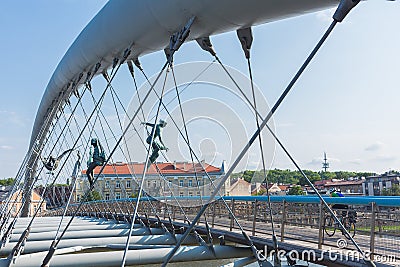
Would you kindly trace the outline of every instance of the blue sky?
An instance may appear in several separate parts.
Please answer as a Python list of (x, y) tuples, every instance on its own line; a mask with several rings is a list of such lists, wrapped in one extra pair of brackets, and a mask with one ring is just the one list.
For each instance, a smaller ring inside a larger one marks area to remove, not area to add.
[[(320, 170), (323, 152), (326, 151), (331, 164), (331, 170), (353, 170), (382, 172), (392, 169), (400, 169), (398, 107), (400, 96), (399, 83), (400, 57), (400, 38), (397, 31), (400, 27), (400, 2), (363, 1), (335, 30), (276, 114), (274, 119), (277, 133), (304, 169)], [(26, 152), (36, 111), (45, 88), (56, 66), (72, 42), (89, 21), (106, 2), (97, 0), (41, 0), (35, 1), (5, 0), (0, 2), (0, 19), (2, 42), (0, 42), (1, 59), (0, 72), (2, 77), (0, 107), (0, 178), (14, 176)], [(302, 16), (255, 27), (252, 57), (255, 80), (271, 106), (330, 23), (331, 10), (321, 12)], [(235, 32), (212, 37), (215, 48), (223, 62), (247, 74), (246, 65)], [(192, 43), (185, 45), (176, 57), (176, 63), (211, 59)], [(162, 52), (144, 56), (141, 60), (148, 74), (156, 73), (163, 61)], [(281, 168), (294, 168), (278, 148), (272, 167)]]

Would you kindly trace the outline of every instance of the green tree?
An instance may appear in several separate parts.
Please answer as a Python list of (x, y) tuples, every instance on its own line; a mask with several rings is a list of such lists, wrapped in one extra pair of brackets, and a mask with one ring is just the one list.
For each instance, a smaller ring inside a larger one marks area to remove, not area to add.
[(92, 201), (101, 200), (102, 198), (99, 192), (95, 190), (94, 190), (92, 191), (91, 191), (85, 200), (86, 201)]
[(261, 196), (265, 194), (266, 193), (266, 189), (262, 189), (264, 188), (260, 189), (255, 195), (257, 196)]
[[(316, 181), (322, 180), (321, 179), (320, 175), (316, 172), (315, 172), (308, 170), (303, 170), (304, 173), (311, 182), (314, 183)], [(308, 183), (306, 179), (302, 176), (299, 179), (299, 184), (302, 185), (308, 185)]]
[(301, 186), (297, 185), (292, 187), (289, 189), (288, 195), (305, 195), (305, 194)]
[(381, 194), (384, 196), (400, 196), (400, 186), (398, 185), (393, 185), (391, 188), (387, 189), (383, 189)]
[(6, 179), (1, 179), (0, 181), (0, 185), (3, 186), (9, 186), (14, 184), (15, 180), (14, 178), (8, 178)]
[(254, 171), (247, 170), (243, 172), (242, 177), (245, 181), (250, 182), (251, 182), (252, 179), (254, 175), (255, 171)]
[(327, 180), (336, 179), (337, 177), (336, 178), (336, 173), (334, 172), (327, 172), (329, 171), (325, 172), (321, 171), (320, 173), (319, 171), (319, 174), (321, 178), (321, 180)]

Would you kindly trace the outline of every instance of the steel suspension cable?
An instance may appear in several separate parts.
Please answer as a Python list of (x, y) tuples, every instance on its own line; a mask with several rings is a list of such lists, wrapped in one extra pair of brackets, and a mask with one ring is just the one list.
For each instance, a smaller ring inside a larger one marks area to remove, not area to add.
[[(158, 167), (156, 162), (155, 164), (157, 172), (161, 178), (165, 181), (167, 186), (171, 193), (171, 195), (176, 202), (181, 211), (184, 216), (186, 221), (189, 221), (187, 216), (183, 208), (180, 203), (175, 196), (170, 186), (169, 182), (164, 176), (159, 168)], [(123, 105), (120, 99), (114, 90), (112, 89), (113, 90), (116, 97), (123, 109), (128, 119), (130, 119), (129, 115)], [(146, 145), (142, 138), (141, 139), (140, 135), (134, 125), (133, 127), (139, 138), (144, 147), (146, 148)], [(167, 212), (169, 216), (170, 214), (170, 212), (167, 208)], [(164, 196), (166, 202), (167, 204), (167, 201), (166, 196)], [(166, 188), (164, 187), (163, 187), (164, 189)], [(164, 154), (163, 155), (165, 158)]]
[[(75, 148), (78, 142), (82, 136), (85, 130), (97, 109), (100, 104), (104, 98), (106, 93), (109, 88), (111, 83), (114, 78), (120, 67), (129, 55), (130, 53), (130, 47), (124, 53), (123, 60), (121, 61), (113, 67), (113, 71), (115, 70), (112, 75), (104, 90), (91, 113), (88, 119), (83, 127), (74, 143), (73, 148)], [(58, 239), (52, 245), (41, 266), (45, 267), (51, 259), (54, 253), (57, 246), (71, 224), (76, 215), (79, 210), (79, 208), (83, 205), (83, 201), (81, 201), (77, 208), (71, 217), (63, 231)], [(92, 184), (89, 189), (85, 194), (83, 200), (87, 197), (93, 188)], [(97, 180), (98, 176), (97, 176), (93, 183)], [(104, 169), (104, 165), (102, 169)], [(70, 153), (68, 156), (69, 157)]]
[[(210, 176), (203, 165), (198, 157), (191, 147), (190, 144), (184, 135), (168, 110), (168, 109), (164, 103), (163, 104), (164, 108), (167, 113), (173, 122), (181, 136), (188, 146), (188, 147), (193, 155), (194, 155), (201, 166), (203, 171), (204, 171), (210, 182), (210, 183), (215, 190), (215, 191), (217, 195), (221, 196), (220, 192), (220, 189), (216, 190), (216, 187), (213, 182)], [(254, 244), (245, 232), (243, 227), (241, 225), (237, 218), (229, 206), (226, 202), (225, 199), (221, 198), (230, 215), (231, 215), (235, 222), (241, 230), (242, 233), (245, 238), (251, 247), (254, 253), (256, 253)], [(160, 95), (159, 97), (156, 91), (155, 93), (160, 100)], [(211, 202), (211, 200), (208, 201)], [(192, 228), (191, 231), (193, 230)]]
[[(97, 109), (104, 98), (106, 93), (110, 86), (110, 84), (121, 65), (123, 63), (122, 62), (118, 64), (118, 65), (115, 72), (111, 77), (110, 81), (106, 86), (104, 90), (92, 111), (77, 138), (73, 145), (74, 150), (77, 144), (80, 139), (93, 116), (96, 113)], [(57, 246), (61, 239), (64, 235), (76, 214), (78, 212), (74, 212), (74, 216), (72, 216), (57, 242), (56, 242), (55, 246)], [(85, 195), (86, 198), (89, 192), (91, 191), (92, 187), (90, 189)], [(68, 159), (70, 155), (70, 153), (67, 158)], [(66, 163), (64, 162), (63, 166)], [(80, 206), (82, 203), (81, 201)]]
[[(179, 93), (176, 79), (173, 65), (171, 63), (171, 69), (174, 82), (174, 84), (177, 100), (178, 98), (178, 103), (180, 110), (182, 120), (185, 132), (186, 138), (188, 142), (189, 146), (190, 145), (190, 141), (186, 123), (185, 119), (182, 105), (180, 97), (180, 93)], [(192, 150), (189, 149), (190, 156), (195, 176), (196, 184), (197, 187), (199, 191), (200, 191), (196, 167), (194, 161)], [(200, 193), (200, 198), (202, 206), (203, 204), (203, 199)]]
[[(190, 144), (180, 129), (178, 125), (168, 110), (167, 106), (163, 103), (164, 110), (166, 111), (168, 115), (171, 119), (181, 136), (186, 143), (188, 147), (192, 154), (193, 154), (200, 165), (202, 169), (205, 173), (210, 182), (210, 183), (215, 190), (216, 188), (210, 176), (206, 170), (206, 169), (194, 151), (191, 147)], [(248, 241), (248, 242), (252, 244), (252, 242), (248, 237), (243, 228), (232, 211), (229, 206), (223, 198), (220, 198), (223, 202), (229, 213), (235, 221), (235, 222), (241, 230), (243, 234)], [(160, 97), (155, 90), (154, 92), (160, 100)], [(221, 196), (220, 192), (216, 190), (217, 194), (221, 197)], [(186, 89), (187, 87), (183, 88)]]
[[(18, 194), (23, 194), (22, 198), (21, 201), (22, 205), (21, 205), (16, 213), (12, 223), (10, 225), (7, 231), (8, 232), (12, 231), (12, 228), (16, 221), (18, 216), (23, 209), (26, 202), (31, 200), (27, 197), (28, 196), (24, 194), (23, 193), (22, 189)], [(51, 115), (47, 118), (47, 122), (42, 126), (41, 131), (37, 137), (37, 138), (41, 138), (41, 136), (44, 132), (44, 129), (47, 127), (46, 124), (51, 123), (50, 120)], [(32, 191), (35, 184), (38, 179), (38, 178), (43, 167), (42, 167), (39, 173), (29, 186), (28, 191)], [(60, 102), (59, 101), (59, 106), (54, 107), (52, 112), (57, 111), (62, 103)], [(3, 229), (4, 223), (6, 223), (8, 219), (7, 219), (9, 215), (7, 215), (5, 219), (2, 223), (1, 229), (2, 227)], [(7, 236), (3, 236), (2, 240), (3, 244), (8, 241), (3, 238), (8, 238)], [(40, 154), (36, 152), (37, 154), (35, 159), (34, 160), (35, 163)], [(32, 157), (32, 152), (35, 152), (34, 148), (32, 145), (31, 151), (31, 155)], [(55, 129), (55, 127), (53, 127), (50, 133), (52, 133)], [(52, 149), (50, 153), (55, 149), (55, 143)], [(57, 140), (61, 139), (61, 134), (60, 134)], [(11, 208), (8, 213), (11, 214)], [(42, 203), (40, 203), (39, 207), (41, 207)], [(48, 141), (52, 139), (47, 139), (47, 140)], [(27, 228), (26, 232), (28, 230), (28, 226)], [(57, 118), (58, 122), (59, 118)]]
[[(97, 114), (94, 123), (89, 122), (89, 126), (91, 127), (91, 130), (89, 134), (89, 138), (86, 138), (83, 133), (83, 139), (91, 140), (90, 139), (93, 133), (98, 137), (97, 133), (96, 132), (95, 127), (97, 120), (101, 121), (99, 114), (103, 114), (102, 113), (99, 105), (99, 109), (97, 110)], [(81, 140), (82, 144), (86, 147), (85, 150), (85, 155), (89, 146), (89, 142), (84, 143), (82, 139)], [(87, 113), (86, 112), (83, 106), (81, 104), (82, 111), (86, 120), (88, 119)], [(74, 118), (76, 125), (76, 126), (80, 132), (80, 127), (77, 121), (76, 122), (76, 118)], [(118, 203), (117, 204), (119, 205), (117, 205), (120, 210), (122, 210)], [(109, 203), (105, 202), (105, 206), (108, 206), (108, 204)], [(112, 88), (111, 85), (110, 83), (110, 88)], [(93, 99), (94, 99), (92, 94), (91, 94)], [(108, 207), (109, 209), (111, 208), (109, 207)], [(106, 140), (107, 142), (107, 139)]]
[[(248, 150), (258, 136), (261, 131), (266, 125), (272, 116), (276, 111), (301, 75), (332, 31), (337, 23), (335, 19), (329, 27), (316, 46), (295, 75), (281, 95), (273, 107), (265, 118), (260, 125), (260, 128), (256, 130), (248, 142), (237, 157), (236, 159), (227, 172), (223, 177), (220, 182), (215, 191), (219, 191), (222, 186), (226, 180), (231, 174)], [(164, 267), (172, 258), (183, 242), (189, 234), (192, 229), (207, 208), (209, 204), (216, 196), (216, 192), (213, 192), (208, 203), (204, 205), (200, 211), (177, 244), (167, 257), (163, 264)]]
[(154, 126), (148, 148), (142, 177), (141, 183), (134, 213), (132, 220), (132, 222), (128, 236), (123, 256), (122, 260), (121, 267), (125, 267), (126, 258), (129, 247), (130, 238), (133, 228), (134, 223), (136, 218), (137, 212), (139, 206), (141, 195), (142, 195), (143, 187), (146, 175), (149, 162), (150, 152), (152, 148), (155, 137), (156, 130), (155, 126), (156, 127), (160, 111), (160, 109), (165, 88), (169, 70), (167, 67), (161, 93), (161, 98), (158, 105), (155, 119)]
[[(115, 140), (117, 140), (117, 138), (114, 133), (111, 127), (107, 121), (105, 116), (101, 109), (99, 109), (99, 114), (102, 115), (102, 116)], [(101, 119), (99, 119), (100, 124), (108, 150), (111, 150), (105, 133), (102, 123)], [(115, 174), (117, 175), (117, 179), (120, 181), (121, 180), (119, 177), (118, 173), (114, 164), (111, 164)], [(110, 91), (112, 98), (113, 96), (113, 88), (111, 84), (110, 86)], [(117, 201), (117, 205), (121, 212), (123, 213), (122, 209), (118, 202)], [(121, 150), (122, 152), (125, 158), (127, 158), (126, 157), (122, 149)], [(92, 98), (94, 101), (94, 97), (92, 93)], [(123, 188), (126, 195), (126, 191), (123, 186)]]
[[(99, 111), (107, 125), (109, 129), (115, 140), (117, 140), (117, 138), (108, 122), (107, 121), (105, 116), (101, 110), (99, 110)], [(100, 122), (103, 134), (108, 148), (110, 149), (102, 124), (101, 120), (100, 118)], [(111, 94), (114, 104), (115, 104), (114, 96), (113, 93), (117, 95), (111, 84), (110, 85), (110, 89)], [(115, 105), (117, 116), (118, 117), (121, 129), (121, 131), (123, 130), (121, 122), (119, 118), (119, 115), (117, 107)], [(114, 172), (117, 176), (117, 179), (120, 180), (118, 173), (114, 165), (112, 164), (110, 165), (114, 168)], [(123, 211), (117, 200), (117, 205), (121, 212), (123, 213)], [(124, 154), (125, 159), (129, 161), (122, 149), (121, 149), (123, 156)], [(124, 186), (123, 185), (123, 189), (126, 195), (126, 191)], [(155, 209), (151, 202), (150, 203), (152, 207), (154, 211)], [(134, 209), (132, 202), (129, 201), (129, 202), (132, 206)], [(94, 100), (93, 94), (91, 92), (92, 98)], [(105, 77), (108, 77), (108, 75), (105, 75)], [(129, 151), (128, 149), (128, 153), (129, 155)], [(130, 154), (129, 157), (130, 159)]]
[[(111, 87), (111, 93), (113, 102), (117, 116), (119, 124), (121, 131), (123, 131), (123, 129), (121, 119), (118, 111), (117, 104), (115, 100), (116, 97), (121, 106), (125, 112), (125, 114), (128, 118), (129, 120), (129, 116), (126, 111), (118, 95), (115, 91), (113, 87)], [(132, 157), (131, 159), (130, 151), (127, 144), (125, 137), (124, 138), (125, 141), (124, 141), (128, 155), (128, 159), (125, 154), (126, 153), (123, 153), (125, 158), (127, 159), (127, 162), (132, 162)], [(137, 178), (133, 167), (133, 175), (132, 177), (135, 182), (138, 186), (140, 186), (138, 182), (136, 180)], [(146, 146), (143, 140), (140, 136), (136, 129), (137, 128), (133, 126), (135, 131), (138, 133), (138, 136), (144, 146), (145, 148)], [(156, 210), (152, 204), (151, 205), (156, 215)], [(134, 204), (130, 201), (128, 202), (132, 205)], [(140, 102), (140, 96), (138, 96)], [(136, 81), (135, 84), (136, 86)], [(143, 113), (143, 108), (142, 111)], [(115, 98), (114, 96), (115, 94)]]
[[(266, 190), (268, 202), (268, 206), (270, 219), (271, 223), (272, 235), (273, 242), (275, 253), (274, 259), (277, 264), (280, 264), (280, 260), (278, 250), (278, 243), (277, 238), (275, 232), (272, 209), (270, 194), (269, 190), (269, 186), (268, 175), (267, 177), (265, 162), (263, 145), (262, 141), (262, 137), (260, 129), (259, 118), (257, 112), (257, 103), (255, 94), (254, 83), (252, 72), (250, 57), (251, 56), (247, 57), (248, 69), (250, 79), (253, 101), (254, 108), (255, 112), (255, 119), (257, 128), (259, 131), (259, 133), (258, 137), (261, 157), (262, 163), (263, 168), (264, 182), (266, 186)], [(271, 128), (267, 125), (269, 130)], [(257, 204), (255, 201), (255, 205)]]
[[(56, 145), (62, 136), (62, 134), (67, 126), (67, 124), (66, 124), (60, 134), (57, 140), (54, 144), (53, 148), (50, 150), (49, 154), (51, 154), (55, 148), (56, 146)], [(60, 101), (59, 104), (59, 106), (54, 107), (53, 112), (56, 111), (58, 111), (61, 105), (62, 105), (62, 101)], [(23, 203), (20, 210), (22, 210), (25, 202), (30, 200), (26, 198), (24, 198)], [(40, 153), (36, 152), (37, 154), (36, 159), (35, 157), (34, 162), (36, 162), (38, 157), (40, 157)], [(49, 115), (47, 119), (47, 124), (52, 122), (50, 122), (51, 115)], [(33, 188), (34, 184), (33, 182), (30, 186), (29, 190), (30, 192)], [(53, 127), (50, 132), (49, 136), (51, 136), (55, 128)], [(39, 176), (44, 167), (42, 166), (40, 170), (37, 175), (38, 176)], [(47, 127), (45, 122), (45, 124), (42, 127), (43, 130)], [(35, 151), (34, 146), (32, 146), (32, 151)], [(37, 141), (40, 137), (40, 133), (37, 138)], [(75, 108), (75, 110), (77, 106), (76, 104)], [(77, 101), (80, 101), (80, 97), (79, 100)], [(41, 145), (44, 146), (45, 144)], [(56, 119), (59, 120), (59, 119), (60, 118)], [(23, 191), (19, 192), (22, 193), (22, 192)]]
[[(190, 144), (186, 138), (169, 112), (168, 109), (164, 103), (163, 104), (164, 108), (168, 115), (171, 119), (175, 125), (182, 137), (185, 141), (189, 148), (191, 152), (195, 156), (205, 173), (214, 189), (216, 188), (210, 176), (206, 170), (206, 169), (202, 164), (200, 160), (196, 155), (192, 148), (191, 148)], [(249, 244), (252, 248), (254, 253), (256, 253), (254, 244), (253, 243), (249, 237), (248, 237), (243, 228), (237, 219), (235, 215), (226, 202), (223, 198), (221, 198), (227, 209), (230, 214), (240, 229), (241, 229), (242, 233), (246, 239), (249, 243)], [(218, 189), (217, 195), (221, 196), (221, 195)], [(155, 93), (159, 99), (160, 99), (156, 91)], [(191, 82), (185, 89), (189, 86), (192, 82)]]
[[(133, 119), (137, 116), (137, 111), (125, 129), (122, 135), (115, 146), (113, 150), (111, 151), (109, 156), (102, 167), (99, 173), (94, 180), (94, 184), (95, 183), (101, 174), (113, 153), (115, 152), (116, 148), (122, 140), (124, 135), (126, 134), (130, 127), (133, 122)], [(63, 232), (60, 237), (57, 241), (55, 245), (56, 246), (57, 246), (61, 239), (65, 234), (66, 231), (72, 222), (73, 218), (75, 217), (82, 206), (84, 202), (79, 202), (81, 203), (77, 206)], [(146, 100), (150, 94), (151, 90), (150, 89), (143, 100), (143, 101), (147, 101)], [(168, 61), (163, 67), (161, 72), (160, 73), (161, 76), (162, 71), (167, 67)], [(89, 190), (86, 193), (84, 197), (86, 197), (90, 191), (93, 187), (92, 185)], [(114, 76), (112, 76), (110, 80), (110, 82), (108, 82), (107, 89), (109, 86)], [(102, 95), (104, 96), (105, 91)], [(142, 106), (143, 104), (145, 102), (142, 102)], [(92, 115), (94, 111), (93, 111), (91, 115)], [(119, 64), (118, 69), (120, 66)]]
[(313, 190), (315, 192), (322, 203), (327, 210), (334, 219), (341, 229), (341, 230), (345, 232), (344, 234), (346, 238), (350, 239), (353, 244), (361, 255), (363, 256), (363, 260), (368, 264), (373, 264), (366, 256), (365, 252), (363, 251), (354, 239), (349, 233), (347, 229), (346, 229), (341, 221), (336, 215), (335, 213), (329, 206), (325, 200), (318, 191), (301, 168), (300, 167), (292, 156), (282, 143), (274, 132), (269, 128), (270, 133), (271, 133), (279, 145), (297, 169)]

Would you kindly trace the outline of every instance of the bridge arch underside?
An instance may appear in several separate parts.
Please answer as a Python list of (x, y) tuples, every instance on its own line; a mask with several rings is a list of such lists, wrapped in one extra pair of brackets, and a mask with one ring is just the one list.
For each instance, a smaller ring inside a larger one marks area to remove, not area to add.
[(196, 40), (196, 39), (251, 26), (278, 20), (324, 9), (334, 6), (339, 1), (333, 0), (320, 0), (316, 1), (304, 0), (295, 2), (287, 0), (281, 1), (279, 5), (273, 1), (247, 1), (245, 6), (240, 0), (230, 1), (215, 1), (207, 0), (197, 1), (193, 0), (189, 1), (176, 0), (171, 2), (160, 2), (148, 1), (141, 3), (129, 1), (113, 1), (108, 2), (84, 29), (70, 47), (56, 68), (47, 86), (39, 107), (32, 132), (30, 147), (36, 142), (42, 143), (44, 137), (37, 139), (40, 135), (45, 136), (51, 127), (51, 123), (73, 93), (89, 79), (100, 74), (109, 69), (119, 60), (123, 58), (128, 49), (130, 53), (125, 60), (135, 60), (144, 55), (167, 48), (171, 34), (181, 30), (190, 18), (194, 17), (195, 21), (192, 26), (187, 41)]

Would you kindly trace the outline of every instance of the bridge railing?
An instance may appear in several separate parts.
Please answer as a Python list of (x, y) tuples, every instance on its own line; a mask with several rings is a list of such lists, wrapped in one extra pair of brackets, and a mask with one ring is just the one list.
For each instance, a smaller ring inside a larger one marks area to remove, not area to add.
[[(335, 198), (325, 197), (326, 202), (330, 205), (339, 204), (349, 205), (349, 209), (357, 211), (355, 239), (362, 249), (370, 252), (372, 256), (378, 256), (387, 255), (400, 260), (400, 197), (355, 197)], [(338, 240), (348, 241), (345, 249), (355, 249), (338, 228), (334, 236), (328, 236), (324, 230), (326, 217), (329, 216), (319, 199), (313, 196), (271, 196), (271, 202), (272, 216), (277, 237), (282, 242), (302, 243), (303, 245), (320, 249), (331, 248), (337, 248)], [(260, 196), (232, 196), (223, 198), (249, 235), (270, 239), (272, 231), (269, 206), (266, 197)], [(191, 221), (200, 209), (200, 200), (195, 197), (179, 197), (180, 203), (186, 203), (183, 207), (176, 205), (176, 198), (146, 198), (142, 199), (139, 210), (142, 215), (155, 216), (156, 214), (163, 219), (170, 217), (174, 221), (183, 221), (187, 218)], [(130, 214), (133, 214), (136, 199), (120, 199), (116, 200), (86, 202), (81, 210), (81, 215), (105, 216), (128, 220)], [(228, 231), (238, 231), (237, 227), (221, 199), (211, 203), (206, 211), (207, 220), (211, 227)], [(62, 214), (62, 209), (49, 212), (53, 215)], [(68, 212), (73, 212), (76, 205), (70, 205)], [(204, 224), (204, 218), (202, 218), (198, 225)]]

